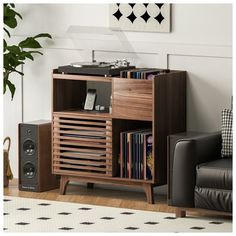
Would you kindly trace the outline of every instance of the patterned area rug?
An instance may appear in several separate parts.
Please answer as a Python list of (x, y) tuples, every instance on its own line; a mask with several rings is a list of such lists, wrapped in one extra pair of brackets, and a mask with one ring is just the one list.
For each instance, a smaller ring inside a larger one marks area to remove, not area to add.
[(92, 205), (54, 201), (35, 199), (14, 197), (4, 196), (4, 231), (7, 232), (232, 232), (232, 221), (227, 219), (217, 219), (197, 217), (175, 218), (175, 214), (149, 211), (134, 210), (121, 208), (107, 207)]

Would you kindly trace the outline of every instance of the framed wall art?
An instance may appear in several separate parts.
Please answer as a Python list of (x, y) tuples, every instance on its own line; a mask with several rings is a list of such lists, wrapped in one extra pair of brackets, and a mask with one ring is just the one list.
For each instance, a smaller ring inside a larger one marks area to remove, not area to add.
[(170, 32), (170, 4), (158, 3), (145, 3), (141, 4), (131, 3), (127, 4), (118, 3), (114, 4), (110, 4), (110, 27), (115, 28), (126, 31), (136, 31), (157, 32)]

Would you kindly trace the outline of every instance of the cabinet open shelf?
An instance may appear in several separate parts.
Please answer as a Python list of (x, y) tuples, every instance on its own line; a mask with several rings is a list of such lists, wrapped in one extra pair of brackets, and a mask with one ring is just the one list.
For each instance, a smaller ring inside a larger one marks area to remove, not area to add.
[[(154, 203), (153, 192), (153, 187), (167, 183), (167, 147), (166, 140), (168, 135), (173, 133), (186, 131), (186, 76), (184, 71), (174, 71), (156, 76), (153, 80), (148, 80), (128, 79), (113, 77), (92, 76), (60, 74), (54, 69), (53, 76), (53, 106), (52, 121), (53, 157), (52, 159), (53, 173), (61, 176), (60, 193), (65, 195), (67, 183), (72, 180), (90, 183), (101, 183), (143, 187), (149, 203)], [(152, 148), (153, 168), (153, 174), (152, 179), (137, 179), (130, 177), (125, 178), (120, 176), (120, 133), (126, 131), (138, 129), (148, 129), (152, 131), (153, 144)], [(88, 87), (94, 84), (102, 87), (106, 84), (106, 88), (100, 96), (109, 104), (111, 95), (112, 95), (112, 113), (105, 112), (87, 111), (83, 110), (83, 105), (85, 100)]]

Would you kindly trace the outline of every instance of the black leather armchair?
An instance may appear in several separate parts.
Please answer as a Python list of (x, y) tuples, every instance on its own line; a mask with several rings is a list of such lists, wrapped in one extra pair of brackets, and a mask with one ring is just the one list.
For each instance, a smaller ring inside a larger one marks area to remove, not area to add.
[(172, 206), (178, 207), (176, 213), (177, 217), (186, 215), (186, 209), (192, 208), (214, 210), (227, 213), (232, 212), (232, 158), (221, 158), (221, 132), (208, 134), (185, 133), (168, 136), (168, 164), (169, 168), (168, 173), (168, 203)]

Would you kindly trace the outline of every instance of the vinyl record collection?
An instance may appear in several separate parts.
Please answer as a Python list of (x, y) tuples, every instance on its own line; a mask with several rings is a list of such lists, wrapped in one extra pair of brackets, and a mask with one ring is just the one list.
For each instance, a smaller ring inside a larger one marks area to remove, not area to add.
[(153, 159), (152, 150), (153, 142), (152, 131), (149, 129), (144, 129), (140, 130), (136, 130), (123, 132), (120, 133), (120, 177), (125, 178), (140, 179), (149, 180), (153, 178), (153, 164), (154, 166)]
[(157, 75), (168, 73), (171, 71), (168, 69), (162, 70), (164, 69), (147, 68), (137, 68), (135, 69), (124, 70), (120, 72), (120, 77), (123, 78), (141, 79), (148, 80), (152, 80)]

